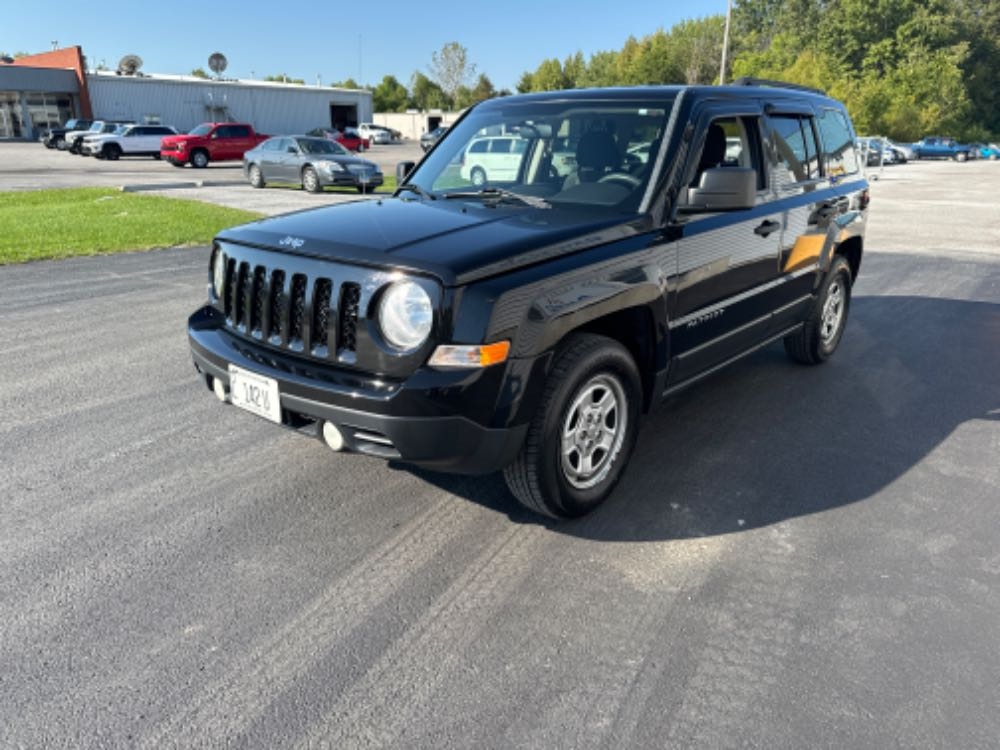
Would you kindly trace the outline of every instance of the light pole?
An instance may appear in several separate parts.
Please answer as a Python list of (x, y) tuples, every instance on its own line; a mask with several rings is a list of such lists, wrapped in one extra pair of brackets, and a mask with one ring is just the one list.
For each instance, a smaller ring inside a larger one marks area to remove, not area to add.
[(722, 51), (720, 70), (720, 85), (725, 84), (728, 51), (732, 8), (732, 0), (727, 0), (727, 8), (724, 31), (724, 37)]

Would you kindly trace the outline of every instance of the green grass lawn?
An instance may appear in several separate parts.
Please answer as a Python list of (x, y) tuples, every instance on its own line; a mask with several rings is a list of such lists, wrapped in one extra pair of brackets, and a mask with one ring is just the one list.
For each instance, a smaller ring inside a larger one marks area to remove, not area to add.
[(111, 188), (83, 188), (0, 193), (0, 264), (145, 249), (208, 244), (220, 229), (259, 218), (259, 214), (200, 202), (122, 192)]

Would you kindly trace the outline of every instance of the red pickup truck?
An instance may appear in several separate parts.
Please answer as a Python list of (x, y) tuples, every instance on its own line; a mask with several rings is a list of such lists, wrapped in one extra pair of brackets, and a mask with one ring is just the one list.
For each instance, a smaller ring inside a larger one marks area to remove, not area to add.
[(225, 122), (227, 123), (204, 123), (196, 127), (187, 134), (164, 137), (161, 142), (160, 156), (175, 166), (182, 167), (189, 162), (194, 168), (205, 168), (210, 161), (229, 161), (242, 159), (245, 152), (255, 147), (270, 136), (255, 132), (250, 124)]

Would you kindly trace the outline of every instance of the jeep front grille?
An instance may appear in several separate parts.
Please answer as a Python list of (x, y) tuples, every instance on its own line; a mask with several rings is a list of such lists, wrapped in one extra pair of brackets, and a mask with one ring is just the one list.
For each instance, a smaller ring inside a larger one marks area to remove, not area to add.
[[(272, 261), (278, 263), (287, 258), (278, 254), (268, 257), (266, 263), (257, 262), (259, 258), (242, 259), (226, 254), (224, 290), (219, 302), (225, 314), (227, 328), (277, 348), (322, 359), (351, 358), (356, 349), (358, 317), (361, 289), (359, 283), (306, 272), (302, 273), (271, 265)], [(293, 261), (290, 265), (302, 265)]]

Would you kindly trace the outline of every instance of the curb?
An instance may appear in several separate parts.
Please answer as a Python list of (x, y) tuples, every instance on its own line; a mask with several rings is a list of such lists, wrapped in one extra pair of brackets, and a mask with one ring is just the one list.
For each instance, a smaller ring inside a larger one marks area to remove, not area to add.
[(244, 185), (248, 183), (241, 180), (198, 180), (196, 181), (161, 183), (123, 185), (119, 188), (121, 192), (134, 192), (179, 189), (186, 189), (208, 187), (223, 187)]

